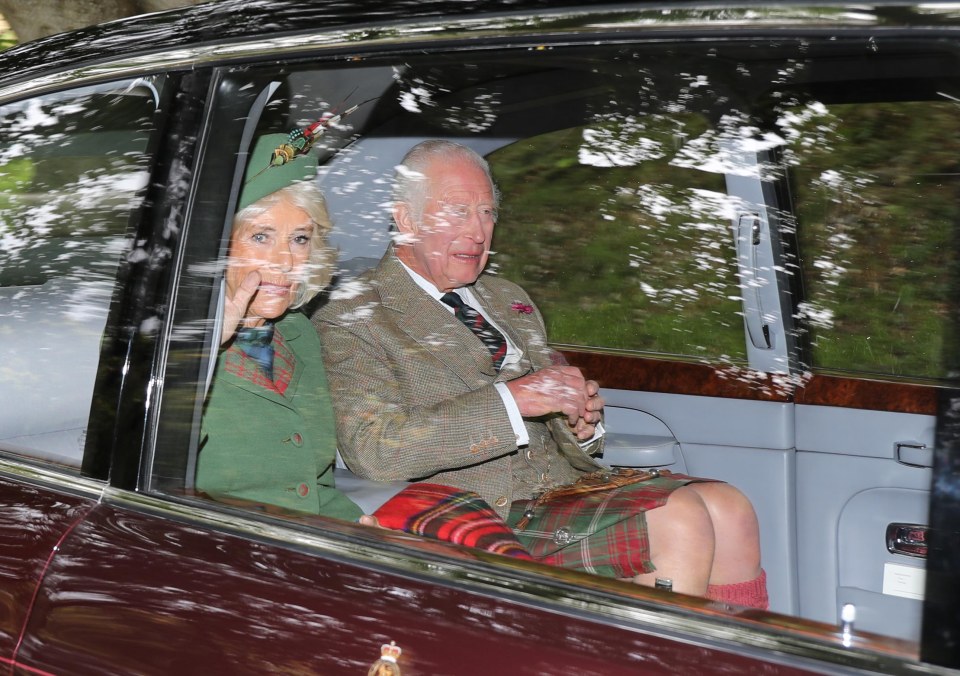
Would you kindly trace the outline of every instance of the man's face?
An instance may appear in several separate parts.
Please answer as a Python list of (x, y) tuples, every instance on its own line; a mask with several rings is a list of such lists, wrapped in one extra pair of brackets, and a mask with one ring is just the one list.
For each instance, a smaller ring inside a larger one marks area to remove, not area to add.
[(398, 257), (408, 266), (444, 292), (473, 283), (486, 265), (496, 219), (496, 209), (493, 188), (485, 172), (468, 160), (460, 158), (437, 158), (430, 163), (424, 172), (427, 188), (422, 218), (418, 222), (407, 204), (398, 204), (394, 213), (398, 228), (405, 242), (398, 246)]

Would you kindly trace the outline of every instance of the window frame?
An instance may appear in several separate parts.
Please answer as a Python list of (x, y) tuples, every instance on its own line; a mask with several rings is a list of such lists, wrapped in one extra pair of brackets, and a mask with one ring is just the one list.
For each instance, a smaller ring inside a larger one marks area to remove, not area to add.
[(115, 74), (107, 72), (92, 81), (80, 80), (58, 89), (19, 90), (17, 96), (2, 100), (4, 106), (24, 106), (34, 100), (51, 100), (68, 103), (86, 95), (119, 94), (139, 86), (149, 88), (154, 98), (155, 109), (150, 116), (152, 128), (144, 148), (138, 153), (143, 161), (142, 171), (147, 175), (146, 183), (128, 196), (137, 203), (125, 213), (123, 231), (116, 234), (126, 243), (123, 251), (117, 252), (116, 265), (113, 270), (109, 298), (104, 309), (105, 315), (103, 331), (98, 340), (97, 361), (88, 404), (81, 461), (74, 467), (31, 455), (28, 450), (21, 457), (29, 464), (35, 463), (54, 473), (71, 474), (104, 482), (108, 475), (107, 463), (103, 463), (104, 449), (101, 432), (107, 430), (111, 436), (114, 424), (106, 383), (116, 378), (117, 363), (112, 345), (123, 331), (118, 328), (119, 310), (125, 300), (128, 287), (136, 277), (134, 257), (130, 255), (135, 244), (143, 241), (143, 215), (150, 212), (153, 191), (152, 184), (168, 121), (169, 107), (172, 103), (176, 82), (165, 73)]
[[(195, 196), (204, 193), (203, 187), (213, 188), (212, 194), (221, 197), (232, 195), (228, 201), (232, 203), (237, 190), (235, 175), (238, 167), (243, 165), (238, 162), (219, 162), (206, 155), (216, 139), (237, 138), (226, 132), (226, 128), (213, 126), (215, 131), (208, 131), (204, 139), (204, 151), (200, 178), (194, 191)], [(190, 227), (194, 228), (195, 218), (204, 223), (212, 232), (218, 224), (223, 228), (233, 210), (225, 206), (218, 207), (209, 203), (205, 203), (200, 206), (205, 211), (201, 212), (195, 210), (191, 212)], [(193, 305), (197, 317), (209, 319), (211, 304), (210, 300), (206, 295)], [(234, 182), (229, 189), (224, 189), (228, 182), (223, 176), (234, 175)], [(233, 174), (227, 171), (220, 171), (218, 176), (215, 167), (222, 169), (233, 167)], [(152, 490), (156, 488), (145, 479), (143, 484)], [(326, 54), (310, 61), (322, 60), (330, 57)], [(209, 120), (220, 119), (211, 113)], [(221, 68), (218, 72), (218, 78), (224, 72)], [(198, 372), (203, 370), (200, 365), (196, 365)], [(184, 274), (181, 270), (174, 278)], [(214, 295), (211, 288), (210, 299)], [(149, 472), (149, 462), (145, 469)], [(186, 265), (181, 261), (181, 267)], [(206, 308), (206, 314), (201, 313)], [(163, 496), (166, 500), (170, 496)], [(208, 198), (210, 202), (216, 201)]]

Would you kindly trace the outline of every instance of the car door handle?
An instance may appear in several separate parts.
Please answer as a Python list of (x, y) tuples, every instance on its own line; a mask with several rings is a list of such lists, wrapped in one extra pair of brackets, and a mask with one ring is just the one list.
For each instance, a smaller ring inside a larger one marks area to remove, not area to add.
[(761, 241), (762, 226), (759, 214), (753, 213), (746, 213), (739, 216), (736, 236), (739, 278), (743, 302), (745, 322), (750, 340), (754, 347), (760, 349), (772, 349), (769, 326), (765, 323), (761, 301), (759, 283), (760, 277), (757, 262), (757, 248)]
[(887, 548), (889, 552), (917, 558), (927, 558), (927, 539), (928, 527), (924, 525), (901, 523), (892, 523), (887, 526), (886, 533)]
[(932, 467), (933, 463), (933, 449), (921, 442), (909, 441), (895, 442), (895, 458), (898, 463), (911, 467), (926, 468)]

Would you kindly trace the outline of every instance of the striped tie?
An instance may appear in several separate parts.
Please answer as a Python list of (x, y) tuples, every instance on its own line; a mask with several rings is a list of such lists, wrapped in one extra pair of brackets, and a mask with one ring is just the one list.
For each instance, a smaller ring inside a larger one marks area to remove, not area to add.
[(475, 309), (463, 302), (459, 295), (453, 292), (446, 292), (440, 300), (454, 309), (455, 316), (470, 329), (486, 346), (490, 352), (494, 366), (499, 370), (506, 355), (507, 349), (507, 344), (504, 336)]

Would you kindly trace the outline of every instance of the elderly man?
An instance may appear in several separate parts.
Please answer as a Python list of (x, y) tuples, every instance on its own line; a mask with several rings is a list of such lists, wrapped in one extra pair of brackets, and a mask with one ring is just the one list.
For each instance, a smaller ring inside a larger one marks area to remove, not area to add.
[(604, 404), (597, 385), (548, 346), (543, 321), (530, 298), (516, 285), (484, 271), (497, 218), (498, 197), (485, 160), (466, 147), (446, 141), (426, 141), (410, 150), (398, 171), (393, 214), (397, 231), (395, 242), (372, 273), (340, 293), (313, 318), (320, 330), (337, 419), (339, 448), (348, 466), (358, 475), (375, 480), (427, 480), (477, 492), (499, 511), (534, 557), (545, 562), (651, 585), (658, 579), (670, 579), (674, 590), (765, 608), (765, 578), (760, 566), (758, 525), (750, 502), (731, 485), (666, 474), (621, 487), (554, 499), (560, 489), (601, 467), (590, 457), (602, 449), (601, 411)]

